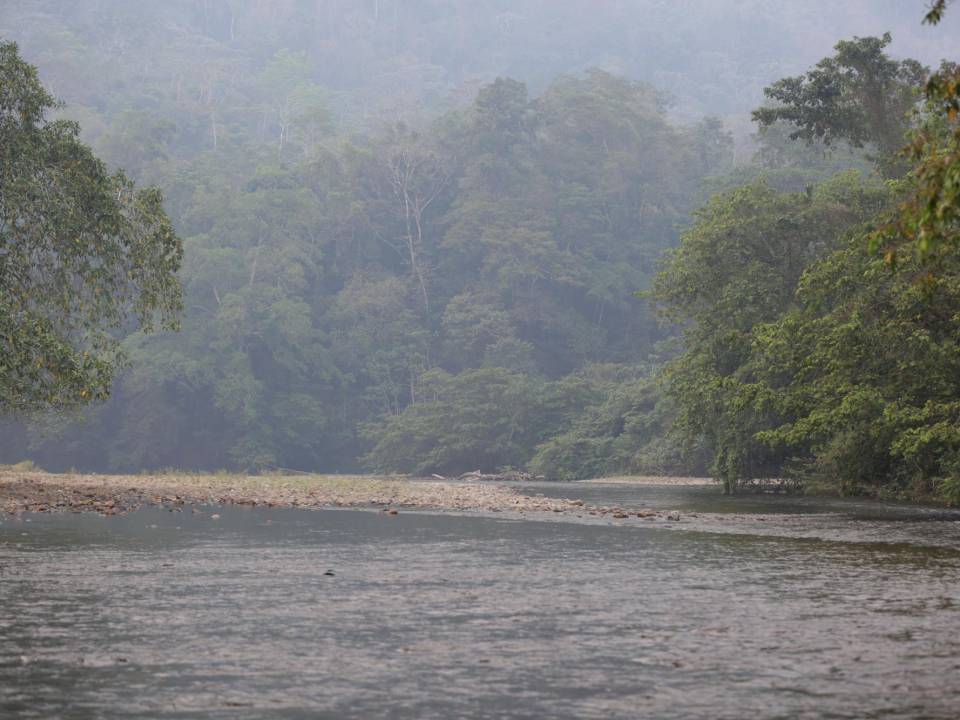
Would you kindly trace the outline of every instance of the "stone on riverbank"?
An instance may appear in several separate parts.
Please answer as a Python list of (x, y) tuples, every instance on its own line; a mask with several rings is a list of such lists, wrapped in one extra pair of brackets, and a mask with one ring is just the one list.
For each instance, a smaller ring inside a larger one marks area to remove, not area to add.
[(565, 512), (581, 508), (583, 504), (565, 499), (526, 496), (511, 487), (414, 480), (394, 477), (307, 475), (290, 476), (276, 475), (250, 476), (225, 474), (207, 475), (182, 474), (121, 476), (115, 475), (54, 474), (32, 471), (1, 470), (0, 475), (0, 514), (15, 515), (26, 512), (96, 512), (106, 515), (128, 512), (144, 505), (160, 506), (177, 513), (186, 505), (219, 504), (278, 507), (379, 507), (394, 515), (400, 507), (477, 511)]

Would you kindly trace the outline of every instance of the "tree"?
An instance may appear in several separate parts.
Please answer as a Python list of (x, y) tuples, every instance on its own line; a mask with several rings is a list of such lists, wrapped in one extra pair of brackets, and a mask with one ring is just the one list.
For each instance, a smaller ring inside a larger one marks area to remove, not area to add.
[[(960, 503), (960, 421), (957, 319), (960, 312), (960, 270), (955, 246), (960, 235), (960, 127), (957, 116), (960, 73), (955, 65), (946, 62), (927, 82), (925, 112), (902, 157), (917, 164), (900, 186), (907, 196), (889, 221), (868, 236), (874, 249), (884, 246), (884, 258), (869, 251), (865, 236), (858, 232), (834, 252), (811, 264), (800, 279), (797, 304), (775, 321), (754, 329), (751, 350), (752, 387), (749, 398), (743, 393), (730, 403), (741, 415), (764, 405), (778, 421), (754, 434), (754, 440), (791, 460), (784, 472), (802, 480), (808, 489), (926, 499), (934, 496), (953, 504)], [(935, 2), (924, 21), (938, 23), (947, 3)]]
[(301, 142), (306, 150), (331, 128), (331, 119), (326, 106), (325, 94), (320, 86), (310, 80), (310, 68), (304, 53), (293, 53), (281, 49), (266, 65), (260, 74), (259, 84), (264, 100), (264, 122), (272, 124), (277, 134), (277, 152), (281, 154), (292, 132), (299, 132)]
[[(642, 389), (617, 391), (619, 379), (588, 398), (568, 376), (593, 363), (637, 363), (665, 333), (633, 292), (647, 285), (658, 252), (673, 243), (704, 175), (723, 171), (730, 161), (730, 140), (716, 121), (685, 129), (672, 124), (653, 89), (600, 71), (561, 80), (533, 99), (520, 82), (502, 78), (477, 92), (476, 103), (433, 120), (332, 137), (302, 154), (303, 128), (294, 117), (280, 158), (273, 133), (262, 133), (229, 108), (245, 86), (259, 107), (307, 78), (302, 55), (290, 57), (263, 54), (268, 72), (233, 76), (223, 88), (220, 145), (211, 150), (205, 117), (143, 109), (117, 115), (100, 132), (102, 147), (163, 182), (172, 215), (185, 239), (182, 277), (185, 314), (180, 332), (133, 336), (123, 342), (133, 367), (117, 379), (110, 401), (90, 411), (83, 430), (73, 426), (32, 453), (51, 469), (73, 465), (117, 472), (168, 466), (350, 470), (375, 446), (377, 468), (416, 469), (425, 459), (465, 469), (523, 464), (552, 436), (572, 430), (549, 454), (550, 474), (575, 477), (602, 466), (565, 451), (587, 436), (595, 449), (614, 448), (607, 469), (648, 467), (630, 447), (645, 448), (660, 427)], [(671, 448), (662, 444), (647, 452), (662, 469), (670, 461)], [(19, 453), (23, 444), (0, 437), (0, 453)], [(615, 416), (624, 407), (637, 421), (622, 429)], [(590, 403), (599, 407), (579, 426), (572, 422)], [(548, 385), (551, 394), (543, 404), (537, 394)], [(476, 438), (454, 438), (475, 428)], [(502, 412), (521, 417), (505, 424)], [(504, 396), (519, 404), (506, 411)]]
[[(960, 65), (945, 61), (939, 70), (930, 77), (925, 88), (926, 110), (925, 121), (913, 136), (902, 154), (916, 163), (912, 173), (913, 183), (910, 194), (901, 206), (895, 218), (871, 238), (873, 249), (884, 247), (886, 261), (892, 265), (896, 263), (898, 247), (911, 246), (927, 267), (938, 264), (943, 254), (955, 252), (960, 239)], [(923, 22), (933, 25), (939, 23), (946, 9), (947, 0), (938, 0), (931, 7)]]
[(682, 237), (680, 246), (669, 255), (649, 294), (666, 318), (682, 325), (686, 351), (666, 367), (668, 395), (676, 405), (678, 430), (692, 444), (703, 438), (715, 453), (713, 472), (732, 492), (741, 480), (779, 476), (785, 459), (782, 449), (760, 441), (756, 434), (782, 422), (781, 415), (762, 402), (756, 382), (754, 348), (756, 329), (775, 321), (795, 305), (795, 292), (806, 267), (838, 246), (845, 234), (877, 213), (890, 199), (884, 186), (862, 183), (856, 173), (848, 173), (807, 193), (778, 193), (762, 181), (715, 196), (696, 216), (698, 222)]
[[(954, 503), (960, 502), (960, 357), (956, 320), (960, 311), (960, 263), (955, 256), (945, 258), (936, 282), (926, 286), (913, 281), (919, 265), (917, 258), (907, 257), (894, 273), (867, 246), (863, 233), (855, 233), (836, 251), (810, 266), (799, 283), (798, 305), (773, 322), (754, 330), (751, 363), (755, 385), (753, 396), (772, 409), (779, 420), (757, 434), (757, 441), (792, 460), (785, 472), (804, 481), (805, 487), (848, 494), (861, 493), (927, 498), (936, 495)], [(744, 397), (741, 409), (753, 402)]]
[(410, 273), (418, 285), (424, 317), (429, 319), (431, 312), (428, 257), (430, 241), (428, 230), (429, 211), (450, 184), (450, 173), (438, 152), (423, 135), (401, 123), (389, 127), (381, 149), (378, 183), (382, 193), (381, 200), (393, 208), (393, 218), (399, 220), (399, 232), (384, 240), (407, 260)]
[(893, 219), (870, 239), (874, 249), (883, 248), (888, 263), (896, 264), (899, 249), (909, 247), (927, 264), (928, 270), (941, 263), (944, 253), (955, 252), (960, 241), (960, 66), (945, 62), (940, 71), (932, 76), (926, 87), (927, 115), (925, 123), (913, 136), (902, 155), (915, 163), (908, 185), (909, 193)]
[(475, 469), (489, 471), (501, 466), (520, 466), (527, 460), (530, 449), (541, 437), (544, 427), (536, 418), (540, 411), (543, 382), (534, 377), (521, 375), (501, 368), (485, 368), (465, 371), (454, 377), (441, 370), (431, 370), (423, 377), (425, 401), (410, 405), (400, 414), (387, 417), (381, 427), (370, 427), (371, 435), (377, 442), (365, 460), (376, 471), (398, 471), (422, 474), (434, 473), (455, 474)]
[(838, 42), (834, 56), (823, 59), (805, 75), (781, 79), (764, 89), (765, 95), (778, 104), (755, 109), (753, 116), (763, 129), (781, 121), (797, 127), (790, 136), (794, 139), (820, 140), (829, 145), (842, 139), (857, 148), (872, 146), (876, 154), (874, 158), (883, 174), (888, 177), (900, 176), (908, 168), (897, 158), (911, 124), (911, 112), (919, 101), (928, 70), (914, 59), (893, 60), (883, 50), (892, 40), (887, 32), (882, 38), (868, 37)]
[(930, 7), (930, 8), (924, 19), (924, 23), (934, 25), (940, 22), (946, 10), (949, 0), (934, 0)]
[(65, 121), (47, 121), (45, 115), (58, 104), (39, 82), (36, 69), (21, 59), (14, 43), (0, 43), (0, 306), (0, 412), (67, 407), (106, 397), (119, 360), (116, 337), (132, 315), (144, 330), (175, 327), (180, 306), (180, 289), (176, 275), (181, 263), (182, 246), (162, 208), (161, 192), (153, 188), (137, 190), (121, 171), (112, 174), (79, 139), (79, 125)]

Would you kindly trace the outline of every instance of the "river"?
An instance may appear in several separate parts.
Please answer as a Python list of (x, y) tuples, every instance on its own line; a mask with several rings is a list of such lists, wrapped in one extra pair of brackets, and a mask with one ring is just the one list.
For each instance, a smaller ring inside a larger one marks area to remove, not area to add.
[(678, 509), (681, 521), (657, 520), (401, 512), (397, 517), (363, 510), (208, 509), (221, 517), (149, 508), (111, 519), (92, 514), (42, 515), (0, 521), (0, 718), (745, 718), (956, 718), (960, 713), (960, 513), (873, 502), (771, 497), (723, 498), (715, 488), (570, 484), (538, 486), (532, 491), (630, 507)]

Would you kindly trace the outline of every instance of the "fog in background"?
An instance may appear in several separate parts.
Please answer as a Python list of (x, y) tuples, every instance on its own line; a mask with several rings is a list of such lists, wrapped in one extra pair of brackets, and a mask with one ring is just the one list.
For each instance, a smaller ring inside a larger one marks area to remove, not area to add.
[[(731, 283), (746, 293), (703, 325), (718, 328), (746, 313), (718, 356), (748, 347), (747, 331), (790, 307), (804, 268), (835, 247), (850, 224), (869, 220), (886, 201), (869, 148), (812, 146), (789, 139), (791, 128), (775, 124), (759, 139), (749, 113), (764, 101), (762, 88), (830, 56), (838, 40), (893, 33), (888, 53), (936, 66), (942, 57), (957, 59), (960, 13), (951, 10), (937, 28), (922, 26), (925, 2), (908, 0), (621, 0), (0, 0), (0, 38), (15, 42), (98, 156), (144, 185), (156, 185), (184, 246), (182, 327), (178, 333), (130, 334), (122, 344), (130, 362), (113, 383), (110, 400), (77, 411), (18, 418), (0, 433), (0, 461), (32, 459), (49, 469), (133, 471), (156, 468), (346, 470), (455, 473), (512, 466), (566, 479), (618, 473), (707, 473), (711, 450), (672, 437), (676, 412), (658, 370), (681, 350), (682, 339), (642, 295), (710, 195), (745, 185), (744, 202), (724, 196), (712, 206), (718, 223), (744, 222), (743, 238), (770, 221), (777, 232), (758, 234), (762, 260), (747, 281), (743, 247), (728, 252)], [(706, 230), (704, 263), (674, 283), (713, 298), (729, 298)], [(769, 258), (767, 235), (784, 246)]]
[(953, 12), (936, 29), (920, 25), (924, 3), (899, 0), (381, 0), (167, 0), (159, 3), (134, 0), (5, 0), (0, 5), (0, 34), (21, 44), (24, 56), (39, 66), (44, 82), (73, 107), (91, 106), (98, 111), (118, 111), (123, 106), (154, 107), (171, 93), (180, 99), (201, 96), (199, 103), (228, 104), (250, 94), (243, 86), (280, 50), (305, 53), (311, 79), (325, 90), (341, 122), (349, 124), (389, 114), (443, 109), (470, 101), (480, 85), (502, 75), (525, 81), (535, 94), (557, 76), (595, 67), (650, 83), (671, 96), (674, 114), (684, 118), (744, 115), (762, 100), (762, 86), (780, 77), (798, 73), (829, 52), (838, 39), (892, 32), (891, 54), (935, 64), (955, 50), (960, 18)]

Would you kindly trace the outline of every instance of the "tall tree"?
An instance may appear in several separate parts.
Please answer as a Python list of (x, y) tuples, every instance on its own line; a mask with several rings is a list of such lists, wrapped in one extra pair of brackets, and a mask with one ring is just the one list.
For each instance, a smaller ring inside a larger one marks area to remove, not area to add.
[(666, 368), (669, 390), (678, 410), (678, 428), (691, 442), (704, 438), (715, 453), (714, 472), (732, 492), (741, 480), (779, 475), (786, 455), (757, 439), (757, 434), (781, 421), (751, 393), (756, 392), (754, 346), (757, 329), (776, 320), (795, 305), (795, 292), (806, 267), (838, 246), (846, 233), (874, 215), (890, 198), (883, 186), (863, 184), (854, 173), (842, 175), (808, 193), (778, 193), (762, 182), (717, 195), (697, 215), (697, 222), (684, 236), (655, 279), (651, 296), (668, 319), (682, 324), (686, 351)]
[(105, 398), (118, 363), (116, 338), (109, 331), (125, 325), (131, 314), (146, 331), (156, 326), (175, 328), (180, 307), (180, 288), (176, 275), (181, 263), (182, 246), (162, 208), (161, 193), (155, 189), (137, 190), (122, 172), (112, 174), (79, 139), (79, 125), (64, 120), (48, 121), (44, 116), (58, 105), (39, 82), (36, 69), (21, 59), (14, 43), (0, 43), (0, 302), (0, 412), (63, 407)]
[(902, 175), (908, 167), (897, 157), (911, 125), (911, 112), (920, 100), (928, 69), (913, 59), (897, 60), (889, 57), (883, 50), (892, 40), (887, 32), (883, 37), (856, 38), (838, 42), (835, 55), (820, 60), (815, 67), (801, 76), (783, 78), (764, 89), (765, 95), (777, 104), (758, 108), (752, 115), (763, 128), (783, 121), (796, 127), (791, 136), (795, 139), (820, 140), (828, 144), (843, 140), (856, 147), (871, 146), (879, 168), (888, 178)]

